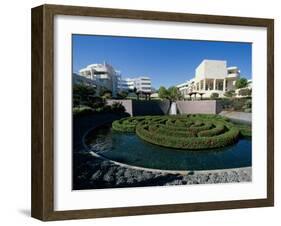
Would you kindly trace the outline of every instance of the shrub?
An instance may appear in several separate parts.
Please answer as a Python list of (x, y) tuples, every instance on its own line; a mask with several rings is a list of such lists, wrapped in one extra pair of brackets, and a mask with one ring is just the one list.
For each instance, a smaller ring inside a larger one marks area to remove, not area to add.
[(221, 104), (223, 109), (239, 111), (245, 111), (245, 109), (249, 109), (247, 111), (248, 112), (252, 111), (250, 110), (252, 106), (252, 102), (251, 98), (242, 98), (226, 99), (227, 98), (220, 100), (220, 104)]
[(245, 103), (246, 99), (238, 98), (237, 99), (233, 99), (232, 105), (234, 110), (237, 111), (244, 111), (243, 107)]
[(110, 91), (106, 91), (108, 92), (104, 92), (104, 94), (102, 96), (103, 99), (111, 99), (112, 97), (112, 92)]
[(225, 97), (231, 98), (236, 96), (236, 94), (234, 90), (228, 90), (230, 91), (226, 91), (224, 94)]
[(122, 92), (117, 93), (117, 97), (120, 99), (124, 99), (128, 96), (128, 92), (124, 91), (120, 91)]
[(95, 109), (95, 112), (100, 113), (104, 112), (104, 108), (103, 107), (99, 107)]
[(73, 110), (73, 115), (75, 116), (82, 115), (86, 115), (94, 113), (94, 110), (91, 108), (87, 106), (82, 106), (80, 107), (74, 107)]
[(252, 101), (253, 100), (250, 99), (246, 100), (242, 108), (243, 108), (244, 112), (249, 113), (251, 113), (252, 109)]
[(158, 132), (154, 131), (150, 131), (150, 126), (146, 124), (138, 124), (136, 128), (136, 132), (138, 136), (148, 142), (162, 146), (173, 148), (184, 149), (205, 149), (223, 147), (233, 143), (237, 140), (239, 134), (239, 130), (235, 127), (231, 127), (228, 131), (222, 134), (216, 136), (208, 137), (193, 137), (189, 136), (185, 137), (171, 136), (164, 135)]
[(224, 98), (220, 100), (220, 103), (223, 109), (231, 109), (232, 107), (232, 99), (226, 98)]
[(107, 98), (107, 97), (111, 98), (112, 94), (112, 91), (102, 86), (101, 88), (100, 86), (99, 95), (99, 96), (103, 98)]
[(109, 105), (105, 105), (103, 108), (103, 112), (107, 113), (110, 112), (111, 112), (111, 106)]
[(245, 137), (250, 137), (252, 136), (252, 132), (251, 127), (250, 125), (240, 124), (236, 124), (236, 126), (239, 130), (240, 131), (240, 135), (244, 136)]
[(129, 117), (125, 118), (122, 119), (118, 120), (117, 120), (112, 123), (112, 126), (113, 130), (123, 132), (135, 132), (136, 127), (137, 123), (143, 120), (145, 120), (145, 117)]
[(217, 122), (219, 123), (216, 123), (214, 128), (208, 130), (200, 131), (198, 134), (199, 137), (212, 137), (212, 136), (220, 134), (224, 132), (225, 128), (223, 123)]
[(205, 115), (195, 114), (197, 115), (175, 116), (144, 116), (124, 118), (113, 122), (112, 127), (114, 130), (124, 132), (134, 132), (142, 139), (153, 144), (172, 148), (183, 149), (203, 149), (223, 147), (234, 143), (239, 138), (239, 134), (244, 135), (250, 135), (251, 128), (242, 125), (236, 126), (227, 119), (218, 115)]
[(251, 96), (252, 90), (248, 88), (243, 88), (245, 89), (240, 89), (238, 92), (239, 95), (242, 96)]
[(123, 103), (118, 102), (114, 102), (111, 106), (111, 108), (112, 112), (117, 113), (124, 113), (126, 109), (125, 108), (122, 104)]
[(252, 109), (251, 108), (248, 108), (244, 109), (244, 112), (247, 113), (251, 113), (252, 111)]
[(246, 107), (244, 108), (251, 108), (252, 106), (252, 99), (247, 99), (245, 102), (244, 106)]
[(215, 99), (219, 98), (219, 94), (214, 92), (213, 92), (210, 97), (211, 99)]
[(91, 103), (89, 103), (89, 106), (95, 109), (95, 108), (104, 107), (105, 104), (102, 98), (98, 97), (94, 97), (94, 99), (93, 97)]

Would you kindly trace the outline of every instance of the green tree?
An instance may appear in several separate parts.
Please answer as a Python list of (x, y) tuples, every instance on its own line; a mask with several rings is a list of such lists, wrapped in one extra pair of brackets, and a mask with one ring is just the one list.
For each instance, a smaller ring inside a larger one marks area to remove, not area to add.
[(158, 94), (159, 98), (163, 99), (167, 99), (171, 101), (179, 100), (182, 99), (182, 96), (180, 92), (177, 87), (173, 86), (172, 86), (167, 89), (163, 86), (161, 86), (158, 91)]
[(103, 93), (102, 98), (105, 99), (111, 99), (112, 97), (112, 92), (111, 91), (107, 91)]
[(105, 99), (111, 98), (112, 94), (112, 91), (111, 91), (104, 87), (101, 87), (99, 92), (99, 96)]
[(73, 87), (73, 102), (74, 106), (79, 105), (85, 105), (89, 106), (90, 104), (91, 98), (96, 94), (96, 90), (94, 87), (82, 84), (74, 84)]
[(236, 80), (235, 87), (238, 89), (247, 87), (248, 83), (248, 80), (245, 78), (240, 78)]
[(174, 101), (182, 99), (182, 95), (177, 87), (173, 86), (171, 87), (169, 87), (168, 90), (168, 99), (171, 99), (169, 100)]
[(124, 91), (122, 91), (117, 94), (120, 99), (124, 99), (128, 96), (128, 92)]
[(158, 91), (158, 94), (159, 98), (163, 99), (167, 99), (171, 101), (175, 101), (183, 98), (182, 97), (182, 96), (180, 92), (177, 87), (173, 86), (172, 86), (167, 89), (163, 86), (161, 86)]
[(158, 94), (159, 98), (164, 99), (168, 99), (166, 98), (170, 95), (168, 95), (168, 90), (163, 86), (161, 86), (158, 91)]

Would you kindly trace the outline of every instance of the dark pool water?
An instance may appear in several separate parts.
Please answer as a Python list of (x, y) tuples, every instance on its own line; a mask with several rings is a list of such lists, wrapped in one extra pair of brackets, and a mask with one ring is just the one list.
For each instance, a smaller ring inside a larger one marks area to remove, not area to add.
[(149, 168), (171, 170), (200, 170), (221, 169), (225, 169), (251, 166), (252, 162), (252, 148), (251, 139), (241, 139), (234, 145), (218, 149), (189, 151), (166, 148), (151, 144), (142, 140), (136, 135), (116, 132), (111, 130), (110, 126), (105, 126), (93, 131), (87, 138), (87, 145), (95, 152), (109, 159), (131, 165)]

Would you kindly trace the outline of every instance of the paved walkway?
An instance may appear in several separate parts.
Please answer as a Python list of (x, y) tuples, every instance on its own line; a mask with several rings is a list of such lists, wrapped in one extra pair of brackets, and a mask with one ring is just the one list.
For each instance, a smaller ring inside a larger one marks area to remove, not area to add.
[(249, 124), (253, 123), (252, 122), (252, 113), (239, 112), (235, 111), (222, 111), (222, 112), (218, 114), (226, 117), (234, 121), (239, 122), (243, 122)]

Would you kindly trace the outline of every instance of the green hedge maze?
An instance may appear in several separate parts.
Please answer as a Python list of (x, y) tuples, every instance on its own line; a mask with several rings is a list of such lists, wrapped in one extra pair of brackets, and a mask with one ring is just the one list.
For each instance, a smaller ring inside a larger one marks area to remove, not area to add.
[(233, 144), (238, 141), (239, 138), (244, 136), (251, 137), (251, 127), (246, 125), (231, 123), (227, 118), (217, 115), (193, 114), (195, 115), (175, 116), (143, 116), (123, 118), (112, 123), (112, 127), (114, 131), (130, 133), (135, 133), (140, 138), (150, 143), (165, 147), (188, 150), (194, 150), (218, 148), (224, 147)]

